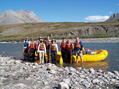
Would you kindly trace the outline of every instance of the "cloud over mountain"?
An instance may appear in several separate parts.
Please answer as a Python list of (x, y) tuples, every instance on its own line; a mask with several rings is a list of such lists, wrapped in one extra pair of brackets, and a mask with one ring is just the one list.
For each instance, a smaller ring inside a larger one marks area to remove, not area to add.
[(104, 21), (108, 19), (110, 17), (108, 16), (89, 16), (85, 18), (85, 20), (90, 21)]

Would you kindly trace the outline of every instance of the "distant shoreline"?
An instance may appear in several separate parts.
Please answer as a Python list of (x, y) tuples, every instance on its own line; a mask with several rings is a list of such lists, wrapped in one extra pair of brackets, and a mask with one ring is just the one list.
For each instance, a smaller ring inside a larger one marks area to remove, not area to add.
[[(81, 38), (81, 41), (84, 43), (119, 43), (119, 37), (117, 38), (113, 37), (115, 38)], [(69, 40), (74, 41), (76, 39), (71, 39)], [(58, 40), (59, 43), (61, 40)]]
[[(117, 37), (113, 37), (109, 38), (81, 38), (81, 41), (85, 43), (119, 43), (119, 37), (115, 38)], [(15, 41), (9, 42), (11, 41), (7, 42), (3, 41), (4, 42), (0, 42), (1, 43), (21, 43), (21, 41), (19, 42)], [(61, 40), (62, 39), (59, 40), (58, 38), (57, 42), (60, 42)], [(74, 41), (76, 39), (71, 39), (69, 40)]]
[(81, 40), (85, 43), (119, 43), (119, 38), (114, 38), (116, 37), (112, 38), (89, 38), (83, 39)]

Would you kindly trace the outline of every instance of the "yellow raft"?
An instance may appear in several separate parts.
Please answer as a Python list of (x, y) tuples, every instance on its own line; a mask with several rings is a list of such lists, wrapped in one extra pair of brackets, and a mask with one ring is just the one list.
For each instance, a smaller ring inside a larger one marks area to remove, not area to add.
[[(106, 50), (98, 50), (93, 53), (95, 54), (88, 54), (82, 55), (82, 61), (84, 62), (91, 62), (92, 60), (92, 62), (96, 61), (100, 61), (106, 59), (106, 58), (108, 55), (108, 51)], [(61, 56), (61, 52), (59, 50), (58, 54), (57, 59), (61, 65), (62, 63), (63, 65), (63, 60)], [(74, 55), (72, 55), (72, 59), (71, 62), (75, 63), (76, 61), (76, 56)], [(81, 61), (81, 57), (79, 55), (77, 59), (78, 59), (78, 63), (79, 62)]]

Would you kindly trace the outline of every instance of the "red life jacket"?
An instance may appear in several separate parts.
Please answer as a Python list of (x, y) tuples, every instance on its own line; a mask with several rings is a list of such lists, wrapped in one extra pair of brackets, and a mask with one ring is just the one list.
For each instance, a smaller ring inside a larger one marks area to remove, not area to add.
[(37, 50), (40, 43), (39, 41), (36, 46), (36, 48)]
[(50, 41), (46, 41), (46, 47), (47, 47), (52, 43)]
[(60, 46), (61, 48), (65, 48), (66, 46), (66, 42), (61, 42)]
[(51, 51), (56, 51), (56, 46), (55, 45), (51, 45)]
[(75, 42), (77, 43), (74, 43), (74, 48), (81, 48), (81, 44), (80, 46), (79, 42)]
[(72, 50), (72, 43), (68, 43), (67, 45), (66, 43), (66, 49), (71, 50)]

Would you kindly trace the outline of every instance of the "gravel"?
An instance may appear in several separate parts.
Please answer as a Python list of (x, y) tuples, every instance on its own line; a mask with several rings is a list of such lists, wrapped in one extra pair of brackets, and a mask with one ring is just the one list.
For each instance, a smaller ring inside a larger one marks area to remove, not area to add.
[(55, 65), (50, 63), (45, 64), (41, 64), (26, 62), (21, 61), (23, 60), (18, 60), (11, 57), (1, 57), (0, 55), (0, 89), (118, 89), (119, 87), (119, 72), (117, 71), (106, 71), (99, 69), (100, 70), (96, 70), (93, 68), (85, 69), (80, 67), (76, 68), (72, 67), (59, 67)]

